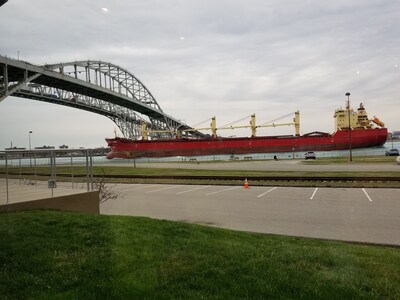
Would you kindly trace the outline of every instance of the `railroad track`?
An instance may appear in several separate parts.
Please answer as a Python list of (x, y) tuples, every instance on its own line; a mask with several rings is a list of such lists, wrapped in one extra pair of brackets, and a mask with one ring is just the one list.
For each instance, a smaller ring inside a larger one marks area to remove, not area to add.
[[(325, 182), (400, 182), (400, 177), (382, 177), (374, 176), (376, 177), (362, 176), (363, 177), (345, 176), (336, 177), (328, 176), (324, 177), (318, 176), (306, 176), (308, 177), (300, 176), (248, 176), (246, 180), (253, 181), (302, 181)], [(245, 176), (213, 176), (183, 175), (174, 175), (172, 176), (166, 175), (107, 175), (106, 178), (125, 178), (148, 179), (170, 179), (191, 180), (232, 181), (243, 181), (245, 178)]]
[[(124, 175), (114, 175), (94, 174), (93, 177), (99, 178), (103, 177), (107, 178), (124, 179), (122, 178), (131, 179), (157, 179), (161, 180), (166, 179), (170, 180), (174, 179), (179, 180), (198, 180), (221, 181), (242, 181), (246, 178), (250, 181), (256, 182), (257, 181), (278, 181), (309, 182), (400, 182), (400, 176), (246, 176), (219, 176), (187, 175), (134, 175), (130, 174)], [(51, 176), (51, 173), (26, 173), (20, 174), (17, 172), (9, 172), (8, 175), (15, 176)], [(57, 173), (57, 177), (72, 177), (70, 173)], [(87, 177), (87, 174), (74, 174), (73, 177)], [(0, 174), (5, 174), (4, 172), (0, 172)]]

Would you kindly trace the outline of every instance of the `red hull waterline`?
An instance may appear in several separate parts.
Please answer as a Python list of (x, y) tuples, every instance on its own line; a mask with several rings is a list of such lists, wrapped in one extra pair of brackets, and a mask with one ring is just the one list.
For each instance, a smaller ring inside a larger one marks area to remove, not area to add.
[(339, 130), (332, 134), (322, 133), (316, 133), (306, 134), (302, 136), (278, 136), (223, 138), (223, 137), (203, 139), (148, 140), (133, 140), (121, 138), (106, 139), (111, 151), (107, 155), (107, 159), (118, 158), (159, 157), (180, 156), (194, 156), (228, 154), (271, 153), (309, 151), (323, 151), (344, 150), (350, 148), (350, 134), (351, 136), (351, 148), (361, 148), (377, 146), (382, 146), (387, 140), (387, 128), (372, 128), (370, 129), (353, 129), (349, 135), (349, 130)]

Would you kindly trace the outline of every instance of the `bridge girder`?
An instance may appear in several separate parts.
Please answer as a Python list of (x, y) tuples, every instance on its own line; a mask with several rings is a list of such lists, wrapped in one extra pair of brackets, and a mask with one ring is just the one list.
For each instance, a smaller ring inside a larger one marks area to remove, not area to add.
[[(9, 95), (47, 102), (81, 109), (103, 115), (114, 121), (125, 137), (136, 139), (141, 135), (141, 123), (146, 122), (150, 130), (165, 132), (152, 133), (153, 138), (172, 137), (177, 129), (190, 129), (188, 125), (165, 114), (149, 90), (132, 74), (125, 69), (113, 64), (100, 61), (80, 61), (38, 66), (5, 57), (0, 56), (0, 102)], [(194, 137), (204, 137), (203, 132), (191, 131), (187, 134)], [(144, 119), (141, 115), (147, 116), (149, 120)]]

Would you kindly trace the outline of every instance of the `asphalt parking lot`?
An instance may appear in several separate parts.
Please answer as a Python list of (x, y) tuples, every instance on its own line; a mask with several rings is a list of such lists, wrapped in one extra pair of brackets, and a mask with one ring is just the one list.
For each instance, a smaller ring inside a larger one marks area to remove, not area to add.
[(395, 245), (400, 245), (400, 189), (326, 188), (268, 187), (250, 187), (246, 189), (242, 186), (175, 185), (127, 184), (120, 184), (112, 188), (119, 198), (108, 201), (101, 205), (101, 214), (140, 216), (196, 223), (236, 230), (307, 237)]
[[(202, 224), (237, 230), (328, 239), (396, 245), (400, 245), (400, 189), (338, 188), (254, 187), (250, 184), (250, 189), (245, 189), (241, 186), (174, 185), (128, 184), (121, 184), (114, 186), (113, 190), (118, 194), (118, 198), (102, 204), (100, 208), (102, 214), (141, 216)], [(194, 163), (161, 163), (139, 164), (138, 167), (188, 168), (197, 169), (257, 170), (350, 171), (399, 171), (400, 164), (346, 164), (330, 165), (304, 164), (300, 161), (288, 160), (286, 161), (263, 161)], [(56, 189), (49, 189), (46, 182), (30, 182), (13, 179), (9, 181), (9, 193), (10, 203), (44, 198), (87, 191), (85, 185), (58, 182)], [(7, 203), (5, 179), (0, 180), (0, 204)]]

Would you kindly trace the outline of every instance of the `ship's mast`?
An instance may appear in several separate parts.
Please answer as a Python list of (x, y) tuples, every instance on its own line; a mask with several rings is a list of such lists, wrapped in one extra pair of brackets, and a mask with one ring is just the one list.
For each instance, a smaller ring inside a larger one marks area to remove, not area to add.
[(300, 136), (300, 115), (299, 111), (296, 111), (295, 113), (295, 117), (293, 121), (294, 121), (295, 128), (295, 132), (296, 136)]
[(148, 138), (147, 124), (144, 122), (142, 122), (141, 125), (142, 136), (142, 140), (147, 140)]
[(210, 126), (211, 126), (212, 133), (212, 137), (215, 138), (217, 137), (217, 131), (216, 122), (216, 118), (215, 115), (212, 119)]
[(256, 127), (257, 129), (255, 115), (256, 114), (252, 114), (251, 117), (251, 119), (250, 123), (251, 127), (252, 137), (255, 137), (256, 135)]

